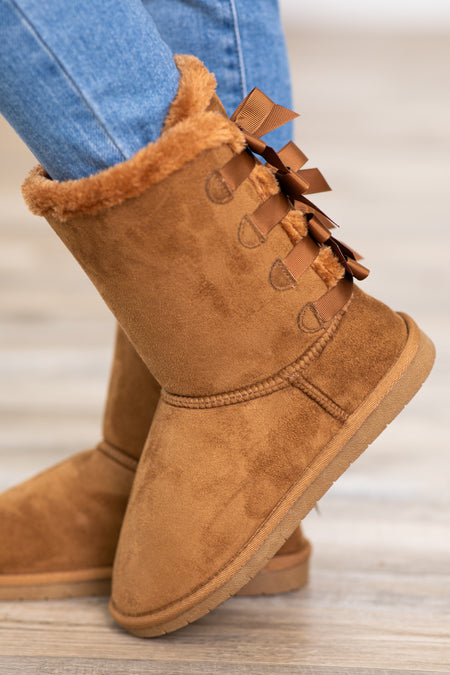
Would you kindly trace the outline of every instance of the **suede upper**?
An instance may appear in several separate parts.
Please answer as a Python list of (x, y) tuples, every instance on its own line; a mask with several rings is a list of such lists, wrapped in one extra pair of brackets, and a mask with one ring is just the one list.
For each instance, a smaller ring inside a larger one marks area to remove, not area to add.
[(111, 372), (108, 392), (103, 420), (103, 436), (107, 445), (118, 449), (123, 453), (139, 460), (160, 395), (160, 386), (140, 358), (124, 333), (118, 325), (116, 333), (114, 356)]
[[(233, 191), (220, 172), (243, 151), (243, 136), (235, 124), (225, 118), (213, 96), (203, 111), (187, 112), (176, 98), (169, 114), (170, 122), (155, 145), (91, 183), (93, 195), (85, 183), (55, 187), (42, 173), (29, 177), (24, 192), (29, 204), (42, 213), (82, 266), (163, 389), (132, 490), (114, 566), (112, 613), (129, 630), (154, 627), (161, 633), (200, 615), (225, 598), (224, 590), (237, 576), (242, 586), (245, 573), (256, 572), (294, 528), (293, 509), (302, 516), (314, 503), (312, 488), (318, 496), (333, 470), (343, 472), (351, 459), (339, 456), (371, 411), (378, 406), (387, 375), (393, 372), (409, 336), (404, 320), (381, 303), (356, 290), (332, 317), (324, 320), (313, 307), (344, 273), (326, 247), (320, 247), (320, 264), (309, 264), (303, 273), (283, 284), (280, 264), (291, 252), (296, 231), (301, 240), (309, 237), (308, 224), (293, 211), (257, 242), (247, 224), (272, 193), (280, 191), (269, 168), (258, 165)], [(184, 83), (201, 102), (210, 91), (206, 75), (196, 80), (197, 60), (182, 61), (180, 93), (185, 97)], [(78, 211), (65, 209), (60, 193), (78, 203)], [(161, 166), (150, 168), (140, 160), (151, 155)], [(117, 184), (130, 186), (126, 195), (116, 190)], [(101, 203), (95, 190), (101, 185), (105, 199)]]
[(134, 477), (136, 465), (145, 441), (159, 396), (160, 387), (150, 374), (121, 330), (118, 329), (104, 420), (104, 440), (94, 449), (83, 452), (0, 494), (0, 574), (22, 574), (45, 573), (111, 568), (122, 522)]

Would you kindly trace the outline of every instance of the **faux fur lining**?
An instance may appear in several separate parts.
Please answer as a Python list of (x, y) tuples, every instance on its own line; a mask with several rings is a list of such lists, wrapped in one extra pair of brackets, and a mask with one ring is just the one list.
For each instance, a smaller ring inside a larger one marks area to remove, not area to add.
[(282, 221), (282, 226), (288, 235), (291, 242), (294, 245), (308, 234), (307, 223), (305, 216), (299, 211), (291, 210)]
[(22, 186), (23, 198), (34, 214), (64, 220), (77, 215), (92, 214), (121, 203), (127, 199), (137, 197), (153, 185), (163, 180), (193, 159), (202, 151), (228, 143), (234, 152), (241, 152), (245, 146), (245, 140), (238, 128), (219, 112), (207, 110), (208, 106), (221, 109), (214, 92), (215, 79), (198, 59), (192, 56), (175, 57), (180, 73), (179, 89), (167, 116), (162, 134), (157, 141), (146, 146), (130, 159), (86, 178), (61, 182), (51, 180), (41, 165), (33, 169)]
[(208, 71), (201, 61), (195, 57), (187, 55), (176, 55), (174, 58), (178, 69), (181, 74), (177, 93), (171, 105), (163, 126), (163, 131), (166, 131), (178, 123), (195, 114), (206, 111), (216, 90), (216, 79), (214, 75)]
[(345, 271), (343, 267), (335, 256), (332, 250), (327, 246), (323, 246), (320, 250), (318, 255), (312, 264), (312, 267), (325, 283), (329, 289), (337, 284), (339, 280), (343, 278)]
[(272, 171), (260, 163), (257, 163), (250, 174), (249, 179), (255, 190), (258, 197), (261, 201), (265, 201), (270, 197), (278, 193), (280, 190), (278, 183)]

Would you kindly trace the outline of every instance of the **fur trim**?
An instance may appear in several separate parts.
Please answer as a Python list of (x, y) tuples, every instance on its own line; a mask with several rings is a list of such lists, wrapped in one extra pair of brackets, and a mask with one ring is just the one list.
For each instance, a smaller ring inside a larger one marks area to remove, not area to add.
[(292, 244), (295, 245), (302, 238), (308, 235), (307, 222), (303, 214), (299, 211), (291, 210), (281, 222), (282, 226), (286, 232), (290, 239)]
[(180, 78), (178, 90), (176, 96), (171, 105), (163, 126), (163, 132), (174, 126), (174, 125), (195, 114), (206, 111), (215, 92), (216, 88), (216, 79), (214, 75), (208, 71), (201, 61), (195, 57), (187, 55), (176, 55), (174, 59), (178, 69), (182, 75)]
[(329, 246), (323, 246), (320, 250), (318, 255), (312, 265), (312, 267), (325, 283), (328, 288), (334, 287), (343, 276), (345, 272), (344, 268), (337, 259)]
[(255, 190), (259, 199), (263, 201), (276, 194), (280, 191), (278, 183), (272, 171), (261, 163), (257, 163), (250, 174), (249, 179)]
[(29, 208), (35, 214), (65, 220), (75, 215), (92, 214), (119, 204), (127, 199), (137, 197), (154, 184), (160, 182), (196, 157), (202, 151), (228, 143), (234, 152), (241, 152), (245, 146), (245, 140), (238, 128), (224, 116), (206, 108), (210, 106), (219, 108), (214, 91), (215, 79), (197, 58), (190, 56), (183, 56), (176, 59), (180, 72), (179, 89), (168, 113), (163, 131), (159, 139), (143, 148), (130, 159), (86, 178), (61, 182), (51, 180), (43, 167), (39, 166), (32, 170), (22, 186), (22, 193)]

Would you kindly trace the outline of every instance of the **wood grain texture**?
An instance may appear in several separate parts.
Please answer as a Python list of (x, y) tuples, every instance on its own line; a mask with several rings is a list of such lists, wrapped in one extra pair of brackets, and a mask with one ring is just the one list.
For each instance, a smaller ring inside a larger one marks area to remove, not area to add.
[[(372, 273), (362, 288), (413, 315), (435, 341), (439, 353), (435, 369), (421, 394), (327, 495), (305, 521), (305, 528), (314, 545), (310, 585), (303, 591), (272, 598), (234, 598), (192, 626), (164, 638), (147, 641), (131, 637), (115, 626), (107, 611), (107, 599), (87, 599), (0, 604), (0, 675), (107, 675), (151, 673), (190, 674), (265, 674), (358, 675), (450, 673), (450, 411), (448, 390), (450, 367), (450, 232), (447, 207), (450, 147), (450, 97), (448, 85), (449, 37), (306, 35), (289, 35), (297, 108), (302, 114), (297, 126), (297, 142), (326, 176), (335, 191), (316, 200), (343, 226), (342, 239), (364, 254)], [(20, 197), (19, 184), (33, 160), (4, 122), (0, 123), (0, 419), (0, 488), (4, 488), (97, 441), (114, 325), (93, 288), (44, 222), (27, 214)]]

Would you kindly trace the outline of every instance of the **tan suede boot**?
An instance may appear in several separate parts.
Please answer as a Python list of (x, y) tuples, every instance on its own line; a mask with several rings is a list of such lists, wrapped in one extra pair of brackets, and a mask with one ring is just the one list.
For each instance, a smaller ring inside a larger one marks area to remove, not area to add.
[(0, 495), (0, 599), (34, 599), (108, 594), (115, 551), (136, 468), (159, 397), (160, 389), (120, 329), (116, 338), (115, 351), (103, 424), (104, 439), (95, 448), (76, 455)]
[[(0, 600), (56, 598), (109, 594), (113, 561), (118, 538), (136, 469), (160, 394), (160, 388), (122, 331), (118, 328), (103, 425), (103, 439), (95, 448), (76, 455), (0, 495)], [(240, 590), (243, 595), (279, 593), (299, 588), (307, 582), (310, 547), (299, 527), (279, 553), (249, 585)]]
[[(397, 314), (353, 285), (353, 275), (362, 278), (366, 273), (353, 252), (330, 235), (331, 222), (304, 195), (326, 185), (318, 171), (296, 172), (305, 156), (292, 144), (279, 156), (258, 137), (286, 119), (287, 113), (256, 91), (239, 109), (233, 122), (228, 120), (214, 92), (214, 79), (194, 57), (178, 58), (182, 78), (161, 137), (130, 160), (86, 179), (61, 184), (51, 181), (42, 169), (35, 170), (24, 184), (24, 195), (33, 212), (43, 214), (82, 265), (163, 389), (136, 476), (115, 559), (110, 609), (117, 622), (138, 636), (159, 636), (199, 618), (244, 586), (275, 553), (314, 504), (415, 394), (433, 366), (433, 345), (409, 317)], [(273, 168), (262, 166), (248, 148), (264, 156)]]

